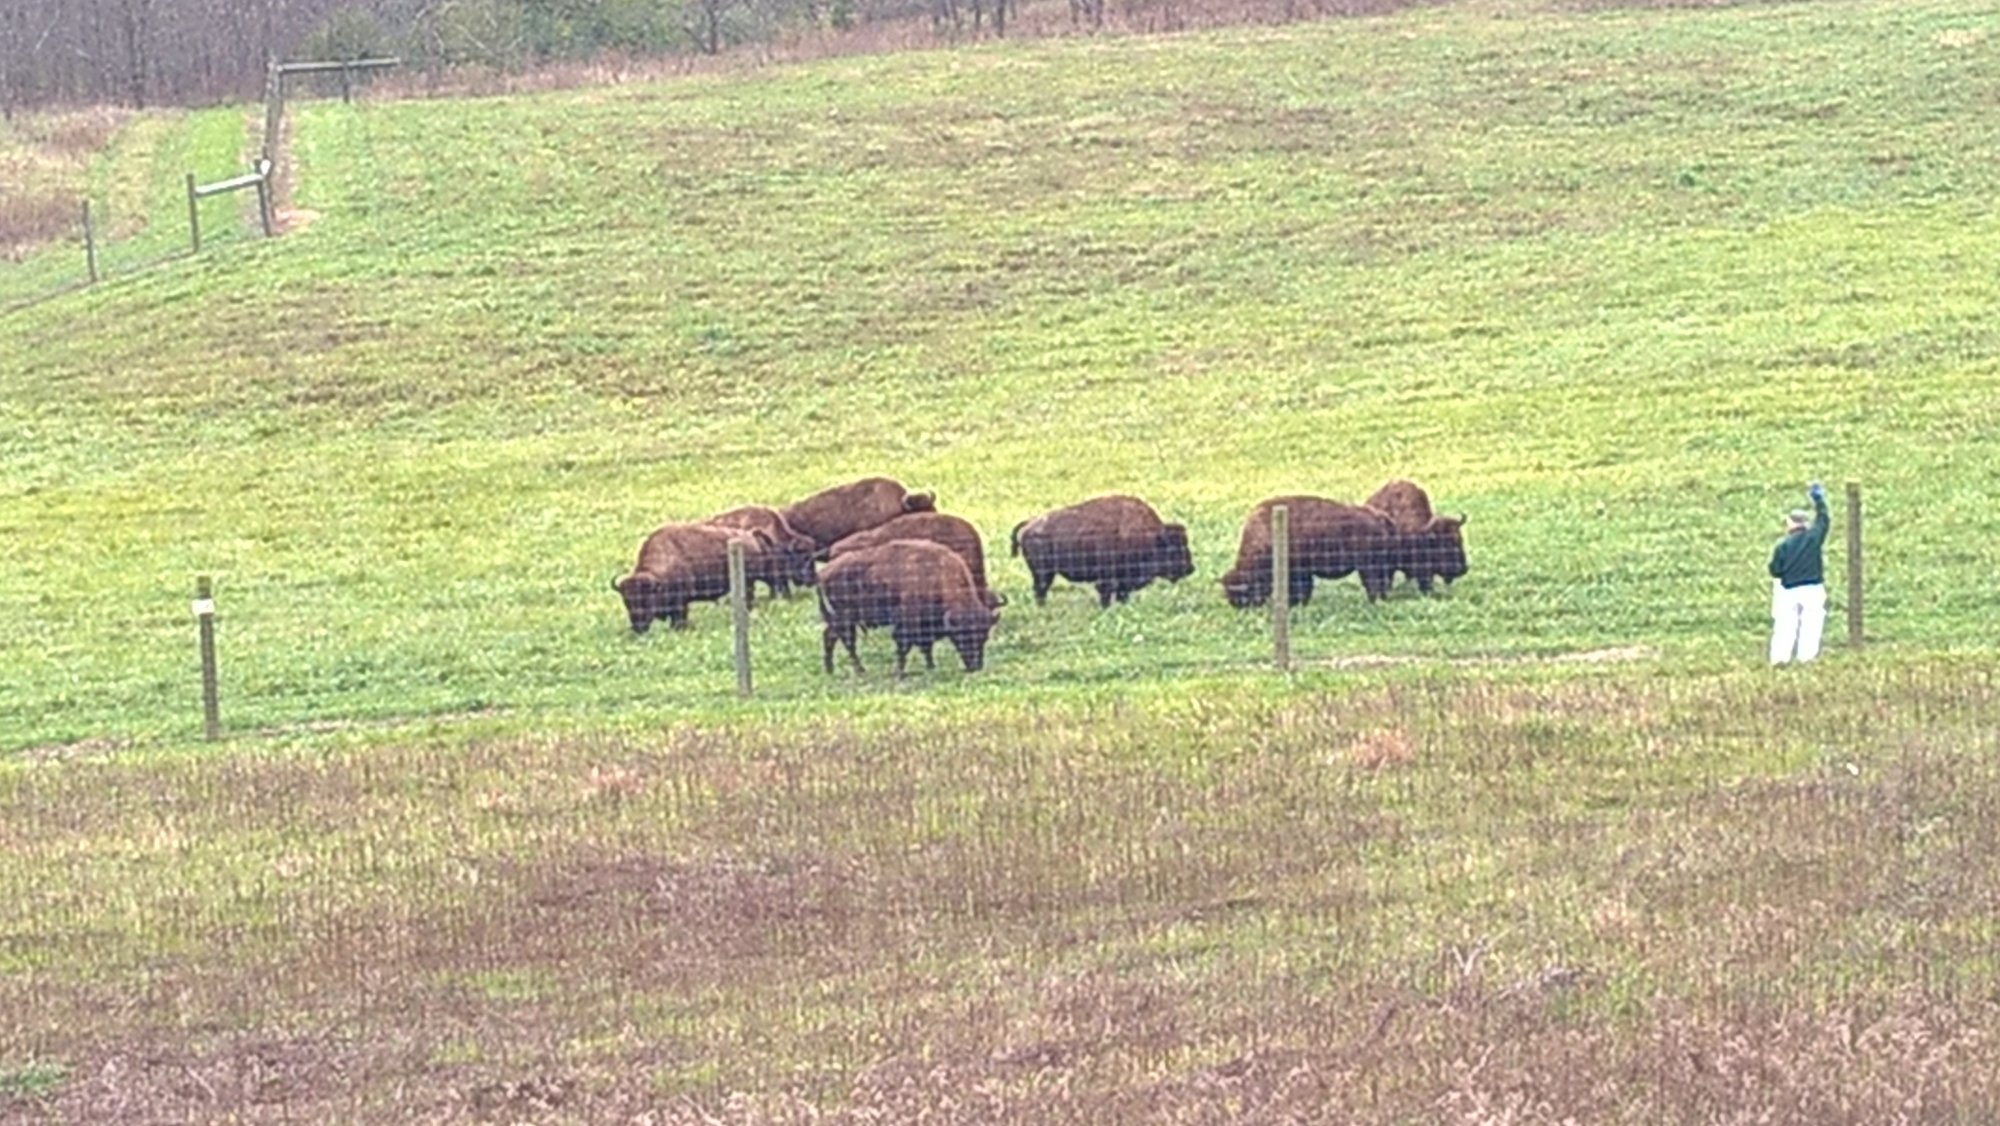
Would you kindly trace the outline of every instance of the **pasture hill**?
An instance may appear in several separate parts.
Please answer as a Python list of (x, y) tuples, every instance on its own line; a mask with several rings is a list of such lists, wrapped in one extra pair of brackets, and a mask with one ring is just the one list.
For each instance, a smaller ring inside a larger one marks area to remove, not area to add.
[[(293, 105), (290, 204), (311, 221), (0, 316), (0, 988), (0, 1119), (318, 1119), (1146, 1121), (1987, 1121), (2000, 1105), (1991, 941), (1996, 882), (1992, 577), (1997, 567), (2000, 190), (2000, 33), (1987, 6), (1943, 0), (1656, 8), (1476, 0), (1362, 20), (1171, 37), (1010, 43), (528, 96)], [(887, 638), (863, 636), (870, 676), (825, 676), (811, 598), (758, 605), (753, 698), (736, 699), (726, 608), (697, 604), (689, 630), (633, 636), (608, 585), (654, 526), (887, 472), (982, 528), (1002, 611), (983, 669), (887, 678)], [(1471, 574), (1434, 598), (1328, 582), (1291, 623), (1297, 673), (1271, 673), (1269, 616), (1231, 610), (1217, 585), (1251, 505), (1283, 492), (1355, 499), (1406, 475), (1466, 523)], [(1763, 669), (1768, 548), (1810, 477), (1864, 486), (1870, 645), (1804, 669)], [(1189, 531), (1197, 572), (1110, 608), (1063, 584), (1038, 608), (1006, 530), (1036, 513), (1102, 492), (1136, 492)], [(189, 605), (197, 574), (216, 579), (226, 743), (202, 745)], [(150, 152), (212, 152), (257, 115), (238, 107), (139, 121)]]

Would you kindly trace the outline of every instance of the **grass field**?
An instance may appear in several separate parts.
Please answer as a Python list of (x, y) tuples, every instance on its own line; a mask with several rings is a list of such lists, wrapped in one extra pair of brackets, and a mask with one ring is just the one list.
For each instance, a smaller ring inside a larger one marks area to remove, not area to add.
[[(783, 502), (864, 472), (893, 473), (1000, 537), (1022, 517), (1105, 490), (1135, 489), (1193, 529), (1200, 574), (1105, 619), (1078, 597), (1005, 616), (981, 696), (1246, 668), (1265, 650), (1263, 622), (1227, 613), (1214, 583), (1255, 500), (1294, 489), (1356, 499), (1393, 474), (1414, 476), (1467, 525), (1475, 573), (1446, 599), (1365, 609), (1350, 588), (1301, 616), (1302, 654), (1526, 654), (1641, 644), (1684, 662), (1754, 658), (1764, 617), (1762, 562), (1778, 520), (1813, 475), (1868, 488), (1876, 637), (1919, 650), (1971, 647), (1995, 558), (1995, 289), (1991, 90), (1978, 75), (1993, 49), (1971, 7), (1814, 4), (1718, 11), (1566, 13), (1459, 5), (1391, 19), (1175, 39), (1013, 46), (829, 63), (751, 76), (509, 99), (299, 107), (296, 206), (321, 216), (304, 231), (8, 319), (4, 591), (34, 609), (0, 632), (11, 747), (105, 738), (149, 742), (189, 732), (192, 577), (217, 577), (231, 719), (251, 728), (497, 710), (652, 716), (730, 710), (726, 615), (698, 612), (692, 635), (629, 641), (607, 586), (654, 524), (748, 501)], [(759, 619), (759, 675), (770, 701), (811, 705), (856, 694), (816, 672), (816, 612), (803, 600)], [(1003, 590), (1027, 584), (996, 552)]]
[[(996, 45), (530, 97), (294, 106), (296, 228), (0, 317), (0, 836), (0, 1013), (0, 1106), (0, 1119), (393, 1117), (601, 1120), (651, 1107), (660, 1120), (1228, 1121), (1969, 1121), (1993, 1117), (1992, 638), (2000, 450), (1995, 28), (1989, 7), (1950, 1), (1602, 10), (1488, 0), (1376, 19), (1170, 38)], [(698, 606), (690, 632), (632, 638), (608, 585), (653, 525), (889, 472), (981, 525), (1006, 607), (982, 673), (886, 678), (887, 639), (867, 639), (868, 678), (824, 677), (810, 598), (757, 609), (757, 698), (735, 700), (725, 610)], [(1228, 610), (1216, 585), (1249, 507), (1280, 491), (1357, 498), (1402, 474), (1466, 515), (1472, 573), (1444, 596), (1367, 605), (1350, 579), (1297, 614), (1295, 678), (1267, 673), (1268, 620)], [(1810, 477), (1865, 486), (1871, 648), (1793, 676), (1760, 669), (1769, 543)], [(1038, 511), (1112, 489), (1136, 491), (1191, 528), (1199, 573), (1106, 614), (1070, 587), (1036, 609), (1004, 534)], [(190, 598), (199, 573), (218, 586), (227, 748), (200, 748)], [(146, 120), (150, 145), (226, 149), (245, 113)], [(1607, 648), (1640, 654), (1632, 665), (1548, 662)]]

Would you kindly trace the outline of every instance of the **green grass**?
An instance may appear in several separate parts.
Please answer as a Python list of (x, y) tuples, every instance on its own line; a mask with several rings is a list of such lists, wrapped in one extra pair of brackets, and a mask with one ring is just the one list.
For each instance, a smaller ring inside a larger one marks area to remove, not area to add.
[[(1988, 1122), (2000, 1100), (1993, 920), (2000, 852), (1989, 585), (1995, 566), (1996, 388), (1995, 40), (1976, 4), (1863, 2), (1598, 12), (1489, 0), (1370, 20), (1169, 38), (996, 45), (529, 98), (295, 106), (297, 204), (312, 222), (0, 317), (0, 1080), (0, 1119), (722, 1121)], [(734, 700), (725, 612), (699, 606), (690, 632), (631, 638), (608, 584), (654, 524), (889, 471), (982, 526), (1006, 608), (984, 672), (887, 679), (887, 640), (868, 638), (869, 677), (824, 677), (810, 599), (757, 609), (757, 699)], [(1390, 475), (1413, 475), (1467, 525), (1474, 571), (1445, 596), (1367, 606), (1350, 580), (1297, 614), (1295, 677), (1266, 672), (1266, 617), (1229, 611), (1216, 586), (1245, 511), (1278, 491), (1360, 498)], [(1811, 476), (1866, 485), (1871, 646), (1801, 670), (1762, 668), (1767, 547)], [(1192, 529), (1199, 574), (1107, 613), (1071, 587), (1035, 608), (1004, 533), (1039, 510), (1109, 489), (1137, 490)], [(228, 746), (200, 746), (190, 597), (198, 574), (216, 578)], [(240, 147), (246, 115), (236, 108), (128, 130), (129, 151)], [(1612, 646), (1651, 654), (1635, 664), (1537, 661)], [(172, 183), (146, 179), (146, 206), (171, 216)]]
[(67, 1069), (57, 1064), (34, 1063), (10, 1069), (0, 1069), (0, 1097), (35, 1099), (45, 1097), (59, 1090), (70, 1077)]
[[(1416, 476), (1447, 511), (1466, 511), (1474, 572), (1445, 598), (1366, 607), (1350, 580), (1298, 616), (1302, 657), (1536, 655), (1633, 644), (1700, 668), (1756, 660), (1765, 623), (1764, 554), (1808, 476), (1867, 487), (1872, 636), (1898, 652), (1991, 649), (1977, 628), (1995, 558), (1996, 251), (1992, 53), (1978, 5), (1846, 3), (1574, 14), (1522, 4), (1455, 5), (1379, 20), (1162, 39), (1015, 45), (817, 64), (739, 77), (479, 101), (297, 105), (297, 205), (320, 214), (312, 226), (8, 317), (0, 390), (0, 593), (17, 611), (0, 624), (1, 746), (185, 739), (196, 727), (190, 594), (197, 573), (218, 581), (226, 719), (238, 730), (496, 712), (528, 725), (897, 707), (918, 692), (965, 700), (1075, 698), (1239, 676), (1267, 651), (1264, 621), (1228, 611), (1216, 587), (1243, 515), (1262, 496), (1298, 489), (1357, 500), (1390, 475)], [(869, 471), (894, 473), (982, 526), (1008, 607), (982, 676), (936, 675), (906, 689), (822, 677), (810, 600), (758, 612), (759, 704), (733, 704), (724, 611), (700, 606), (689, 634), (629, 639), (607, 584), (653, 525), (748, 501), (780, 502)], [(1111, 489), (1134, 489), (1192, 527), (1199, 574), (1102, 616), (1075, 590), (1036, 610), (1003, 547), (1010, 525), (1043, 509)], [(241, 112), (196, 117), (203, 145)]]

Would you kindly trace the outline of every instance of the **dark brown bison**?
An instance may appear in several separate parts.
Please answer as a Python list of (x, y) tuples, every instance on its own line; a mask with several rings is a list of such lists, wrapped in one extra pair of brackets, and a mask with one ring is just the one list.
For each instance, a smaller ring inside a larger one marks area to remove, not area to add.
[(728, 546), (733, 540), (744, 543), (746, 576), (765, 573), (773, 556), (768, 538), (761, 533), (701, 524), (668, 524), (656, 530), (643, 542), (633, 571), (610, 584), (624, 601), (633, 632), (643, 635), (656, 619), (666, 619), (673, 629), (686, 628), (688, 608), (691, 602), (717, 600), (729, 594)]
[(1186, 529), (1182, 524), (1164, 524), (1151, 506), (1136, 497), (1113, 494), (1052, 511), (1014, 527), (1011, 552), (1022, 557), (1031, 573), (1036, 603), (1043, 604), (1054, 579), (1059, 576), (1080, 584), (1095, 584), (1101, 607), (1108, 607), (1114, 599), (1121, 602), (1157, 578), (1175, 582), (1194, 572)]
[(1270, 510), (1281, 503), (1289, 509), (1289, 595), (1291, 603), (1299, 606), (1311, 600), (1315, 578), (1339, 578), (1357, 570), (1370, 601), (1381, 598), (1393, 581), (1397, 533), (1389, 518), (1376, 510), (1309, 496), (1269, 498), (1253, 509), (1244, 526), (1235, 567), (1220, 579), (1229, 603), (1241, 609), (1267, 602), (1273, 589)]
[(996, 609), (1004, 604), (1004, 599), (990, 591), (985, 574), (983, 544), (977, 528), (960, 517), (933, 511), (906, 514), (874, 527), (843, 538), (826, 550), (826, 559), (832, 561), (857, 551), (898, 540), (916, 540), (936, 543), (955, 551), (965, 563), (986, 606)]
[(817, 546), (811, 537), (795, 530), (776, 509), (757, 505), (745, 505), (713, 516), (704, 522), (716, 526), (763, 533), (771, 543), (775, 566), (769, 569), (772, 573), (761, 574), (752, 581), (764, 581), (773, 596), (789, 596), (792, 584), (808, 587), (814, 584), (814, 562)]
[(906, 513), (935, 510), (935, 497), (928, 493), (910, 493), (899, 482), (883, 477), (872, 477), (822, 491), (781, 510), (781, 514), (791, 527), (813, 539), (817, 550), (822, 552), (841, 539), (860, 531), (877, 526)]
[(896, 671), (899, 678), (905, 671), (907, 654), (913, 647), (922, 650), (927, 668), (935, 668), (932, 647), (940, 637), (952, 641), (968, 673), (982, 668), (985, 644), (998, 615), (983, 600), (962, 558), (949, 548), (924, 540), (897, 540), (843, 554), (820, 570), (818, 589), (824, 626), (823, 661), (827, 673), (833, 673), (835, 644), (844, 644), (857, 672), (864, 671), (855, 649), (857, 628), (890, 625), (896, 648)]
[(1411, 480), (1391, 480), (1367, 499), (1366, 505), (1387, 515), (1398, 532), (1395, 567), (1413, 580), (1423, 594), (1431, 593), (1434, 579), (1441, 578), (1448, 584), (1467, 573), (1469, 568), (1461, 530), (1466, 518), (1434, 516), (1428, 494)]

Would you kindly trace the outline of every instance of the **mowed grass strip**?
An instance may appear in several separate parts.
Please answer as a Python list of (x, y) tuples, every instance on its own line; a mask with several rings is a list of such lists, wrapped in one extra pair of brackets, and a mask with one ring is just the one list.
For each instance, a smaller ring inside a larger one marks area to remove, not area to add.
[[(189, 598), (198, 573), (218, 582), (227, 723), (242, 730), (496, 712), (519, 720), (739, 715), (722, 609), (698, 606), (689, 634), (630, 640), (609, 586), (653, 526), (751, 501), (781, 503), (864, 473), (890, 472), (980, 525), (1007, 609), (980, 677), (943, 672), (910, 690), (1039, 700), (1249, 669), (1269, 652), (1264, 618), (1228, 612), (1217, 588), (1245, 512), (1262, 496), (1297, 491), (1358, 500), (1392, 475), (1420, 479), (1445, 512), (1465, 512), (1474, 572), (1444, 598), (1365, 606), (1353, 582), (1327, 587), (1294, 631), (1303, 658), (1534, 656), (1633, 645), (1700, 667), (1758, 659), (1769, 543), (1811, 476), (1867, 487), (1872, 638), (1907, 652), (1989, 648), (1975, 629), (1996, 562), (1994, 258), (1992, 52), (1978, 5), (1856, 3), (1578, 13), (1522, 4), (1444, 6), (1382, 19), (1171, 38), (991, 46), (534, 97), (295, 106), (296, 206), (318, 216), (302, 230), (9, 318), (0, 382), (0, 592), (27, 611), (0, 622), (1, 747), (186, 738), (196, 723)], [(1005, 548), (1008, 528), (1045, 509), (1113, 489), (1139, 492), (1192, 530), (1199, 573), (1103, 616), (1076, 590), (1037, 610)], [(757, 611), (758, 709), (885, 707), (901, 693), (819, 674), (817, 616), (809, 599)]]
[[(204, 184), (246, 171), (245, 109), (231, 107), (204, 111), (155, 110), (142, 113), (105, 108), (28, 115), (7, 134), (0, 134), (0, 167), (13, 166), (20, 178), (0, 183), (0, 308), (40, 300), (89, 280), (80, 215), (84, 199), (90, 200), (99, 279), (110, 279), (154, 267), (185, 254), (191, 249), (184, 176), (191, 172)], [(205, 246), (215, 248), (240, 240), (248, 233), (242, 196), (208, 198), (199, 204)]]
[(1277, 700), (1210, 695), (907, 721), (886, 717), (762, 726), (320, 745), (229, 756), (132, 756), (0, 769), (0, 848), (0, 1111), (75, 1121), (248, 1116), (599, 1121), (645, 1113), (742, 1122), (840, 1121), (1487, 1121), (1510, 1105), (1548, 1121), (1692, 1123), (1745, 1113), (1782, 1121), (1974, 1121), (1997, 1099), (1991, 902), (2000, 892), (1995, 682), (1982, 662), (1929, 662), (1670, 679), (1624, 673), (1395, 675)]

